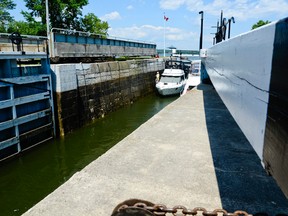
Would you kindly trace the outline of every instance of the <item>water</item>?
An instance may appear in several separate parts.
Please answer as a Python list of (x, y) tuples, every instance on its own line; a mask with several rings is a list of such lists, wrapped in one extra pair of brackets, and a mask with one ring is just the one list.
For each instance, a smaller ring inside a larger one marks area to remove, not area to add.
[(13, 215), (20, 215), (25, 212), (34, 205), (70, 178), (76, 172), (80, 170), (101, 155), (118, 142), (158, 112), (164, 107), (178, 97), (161, 98), (153, 94), (139, 100), (130, 106), (121, 109), (108, 115), (104, 118), (97, 121), (68, 135), (62, 139), (57, 139), (47, 143), (43, 144), (24, 153), (20, 156), (0, 163), (0, 215), (6, 216)]

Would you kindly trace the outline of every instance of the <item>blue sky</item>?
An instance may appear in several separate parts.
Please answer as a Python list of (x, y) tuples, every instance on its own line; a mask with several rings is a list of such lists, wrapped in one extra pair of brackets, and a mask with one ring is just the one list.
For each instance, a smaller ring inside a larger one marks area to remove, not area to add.
[[(164, 34), (165, 36), (165, 47), (174, 46), (178, 49), (192, 49), (199, 50), (200, 26), (201, 17), (198, 11), (204, 11), (204, 33), (203, 48), (212, 46), (215, 29), (217, 22), (220, 18), (221, 9), (223, 11), (224, 17), (228, 19), (233, 16), (236, 24), (232, 24), (231, 31), (231, 37), (251, 30), (252, 25), (256, 23), (260, 19), (264, 20), (275, 21), (287, 17), (288, 13), (288, 0), (89, 0), (89, 4), (83, 8), (83, 15), (89, 13), (93, 13), (99, 18), (108, 22), (110, 27), (108, 32), (110, 36), (153, 42), (157, 44), (157, 48), (162, 49), (164, 46)], [(17, 20), (23, 20), (20, 10), (26, 10), (25, 4), (23, 0), (13, 0), (17, 5), (16, 9), (11, 11), (11, 15)], [(165, 22), (163, 14), (170, 19)]]

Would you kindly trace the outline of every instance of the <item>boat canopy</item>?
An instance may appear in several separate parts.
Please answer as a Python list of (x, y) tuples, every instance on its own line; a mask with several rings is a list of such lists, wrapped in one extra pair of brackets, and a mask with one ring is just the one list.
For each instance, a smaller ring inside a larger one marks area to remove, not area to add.
[(165, 69), (161, 76), (179, 76), (177, 77), (185, 75), (184, 71), (180, 69)]

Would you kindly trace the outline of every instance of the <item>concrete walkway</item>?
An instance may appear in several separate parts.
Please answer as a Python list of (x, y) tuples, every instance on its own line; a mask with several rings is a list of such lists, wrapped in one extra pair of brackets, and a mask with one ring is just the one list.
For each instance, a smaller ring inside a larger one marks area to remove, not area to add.
[(215, 91), (211, 86), (199, 85), (197, 89), (192, 90), (169, 105), (112, 148), (106, 153), (73, 176), (64, 184), (23, 215), (30, 216), (38, 215), (57, 216), (79, 215), (92, 216), (109, 216), (116, 205), (125, 200), (132, 198), (148, 200), (154, 203), (160, 203), (172, 207), (176, 205), (185, 205), (188, 209), (200, 206), (210, 210), (223, 207), (230, 212), (240, 209), (245, 210), (250, 213), (262, 212), (273, 213), (288, 213), (288, 207), (287, 200), (277, 186), (274, 180), (264, 172), (259, 159), (225, 107)]

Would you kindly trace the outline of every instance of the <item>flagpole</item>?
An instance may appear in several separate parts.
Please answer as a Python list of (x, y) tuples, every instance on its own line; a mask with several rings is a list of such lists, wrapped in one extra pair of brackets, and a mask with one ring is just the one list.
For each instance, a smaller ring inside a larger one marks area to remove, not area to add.
[(163, 18), (164, 22), (164, 57), (166, 57), (166, 48), (165, 50), (166, 44), (165, 46), (166, 40), (166, 25), (165, 12), (164, 15), (164, 20)]

